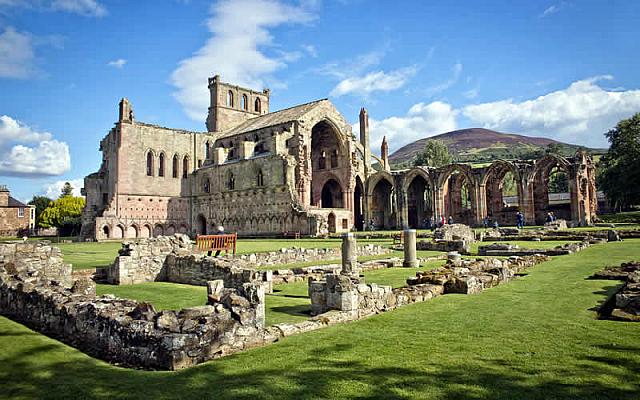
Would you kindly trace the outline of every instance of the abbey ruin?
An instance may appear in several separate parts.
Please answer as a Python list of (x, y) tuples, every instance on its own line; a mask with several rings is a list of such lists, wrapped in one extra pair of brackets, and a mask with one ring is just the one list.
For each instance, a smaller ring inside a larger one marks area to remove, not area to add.
[[(192, 235), (213, 232), (219, 224), (241, 235), (281, 235), (289, 231), (312, 236), (363, 229), (368, 224), (380, 229), (421, 227), (424, 220), (452, 216), (456, 222), (478, 226), (488, 214), (501, 223), (512, 222), (516, 210), (523, 212), (527, 224), (541, 224), (550, 208), (548, 182), (552, 170), (561, 170), (567, 175), (570, 200), (566, 206), (553, 208), (556, 215), (578, 225), (590, 225), (596, 210), (595, 165), (590, 155), (580, 152), (570, 158), (548, 155), (539, 160), (495, 161), (481, 168), (455, 163), (440, 168), (422, 167), (392, 171), (388, 159), (388, 144), (383, 140), (380, 157), (373, 155), (370, 149), (367, 110), (361, 108), (359, 139), (353, 134), (351, 126), (327, 98), (273, 112), (269, 110), (270, 90), (257, 91), (222, 82), (219, 75), (209, 79), (210, 104), (205, 133), (166, 128), (137, 121), (128, 99), (120, 101), (118, 122), (101, 141), (102, 163), (98, 171), (85, 177), (84, 188), (87, 202), (83, 213), (82, 238), (95, 240), (152, 237), (180, 232)], [(506, 203), (501, 189), (507, 172), (516, 180), (517, 196)]]

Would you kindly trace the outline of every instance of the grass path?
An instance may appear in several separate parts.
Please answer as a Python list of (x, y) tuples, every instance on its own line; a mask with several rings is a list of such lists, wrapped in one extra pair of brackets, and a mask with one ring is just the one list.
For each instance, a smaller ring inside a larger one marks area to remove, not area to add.
[(273, 345), (253, 350), (175, 373), (125, 370), (97, 360), (4, 318), (0, 318), (0, 398), (67, 398), (240, 399), (283, 398), (302, 399), (318, 398), (571, 399), (637, 399), (640, 392), (640, 324), (596, 320), (593, 309), (615, 289), (616, 282), (585, 279), (604, 265), (640, 258), (640, 240), (628, 240), (593, 247), (573, 255), (560, 257), (531, 269), (529, 275), (474, 296), (448, 295), (359, 321), (287, 338)]

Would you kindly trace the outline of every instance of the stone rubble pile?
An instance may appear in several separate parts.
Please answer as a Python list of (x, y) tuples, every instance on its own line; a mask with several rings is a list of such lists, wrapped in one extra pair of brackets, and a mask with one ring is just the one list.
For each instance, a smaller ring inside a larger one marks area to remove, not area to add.
[(25, 281), (32, 284), (54, 280), (60, 285), (69, 286), (72, 284), (72, 266), (63, 262), (62, 254), (59, 248), (51, 246), (50, 241), (29, 241), (23, 242), (7, 241), (5, 242), (0, 242), (0, 264), (9, 275), (21, 275)]
[(525, 256), (529, 255), (542, 254), (550, 256), (556, 256), (572, 254), (583, 250), (589, 247), (591, 245), (587, 240), (582, 242), (572, 243), (568, 243), (549, 249), (538, 249), (520, 248), (518, 245), (506, 243), (496, 243), (478, 248), (478, 255), (483, 256)]
[(640, 262), (629, 262), (621, 264), (619, 267), (607, 267), (602, 271), (594, 274), (593, 278), (598, 279), (604, 279), (621, 280), (625, 282), (615, 295), (610, 298), (601, 308), (600, 313), (603, 317), (617, 320), (626, 321), (640, 322)]

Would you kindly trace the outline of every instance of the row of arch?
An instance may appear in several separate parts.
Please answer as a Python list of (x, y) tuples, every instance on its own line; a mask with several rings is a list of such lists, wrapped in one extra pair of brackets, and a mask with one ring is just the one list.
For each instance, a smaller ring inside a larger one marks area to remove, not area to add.
[[(551, 154), (539, 160), (527, 162), (511, 162), (499, 160), (484, 168), (475, 168), (462, 164), (452, 164), (439, 168), (418, 167), (393, 175), (387, 172), (378, 172), (368, 180), (369, 220), (376, 226), (386, 228), (394, 227), (400, 224), (414, 228), (423, 227), (426, 221), (436, 222), (443, 217), (452, 217), (454, 221), (471, 225), (480, 224), (485, 219), (505, 224), (514, 224), (516, 211), (523, 212), (528, 223), (543, 224), (548, 213), (553, 212), (556, 217), (583, 223), (591, 218), (595, 212), (595, 173), (588, 159), (568, 159)], [(562, 191), (569, 193), (569, 204), (555, 204), (550, 201), (550, 177), (560, 175), (555, 181), (564, 185)], [(511, 186), (511, 193), (507, 193), (506, 186)]]
[(133, 224), (127, 225), (120, 223), (114, 224), (106, 224), (101, 226), (99, 233), (99, 239), (113, 239), (146, 238), (167, 235), (172, 235), (175, 233), (188, 233), (189, 231), (187, 224), (152, 224), (148, 223), (140, 224)]
[[(146, 175), (151, 177), (155, 176), (162, 177), (166, 177), (167, 168), (166, 164), (167, 162), (165, 152), (159, 152), (157, 158), (153, 150), (148, 150), (146, 154)], [(171, 161), (171, 177), (174, 178), (180, 178), (178, 177), (186, 178), (189, 172), (190, 158), (186, 154), (180, 161), (180, 156), (175, 153)], [(181, 165), (181, 172), (180, 169), (180, 163)], [(156, 157), (157, 159), (157, 165), (156, 162)]]
[(272, 233), (276, 232), (299, 231), (304, 230), (308, 223), (306, 217), (293, 214), (275, 215), (268, 215), (247, 217), (215, 218), (207, 218), (204, 214), (200, 213), (195, 220), (194, 229), (197, 234), (208, 234), (215, 233), (219, 225), (223, 226), (226, 232), (235, 232), (247, 234)]

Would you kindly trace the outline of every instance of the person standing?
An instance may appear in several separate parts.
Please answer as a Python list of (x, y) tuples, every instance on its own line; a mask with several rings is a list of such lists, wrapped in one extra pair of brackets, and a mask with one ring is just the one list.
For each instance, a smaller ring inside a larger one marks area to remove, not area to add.
[(454, 225), (454, 220), (452, 216), (449, 216), (448, 220), (448, 224), (452, 225), (453, 223)]
[(524, 229), (524, 216), (519, 210), (516, 215), (517, 223), (517, 228), (520, 229)]

